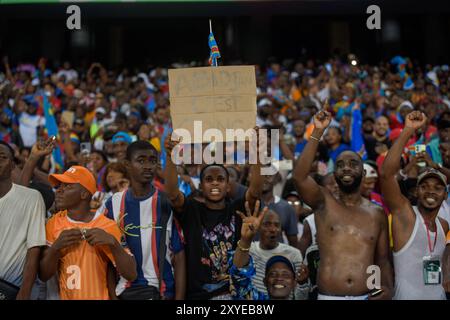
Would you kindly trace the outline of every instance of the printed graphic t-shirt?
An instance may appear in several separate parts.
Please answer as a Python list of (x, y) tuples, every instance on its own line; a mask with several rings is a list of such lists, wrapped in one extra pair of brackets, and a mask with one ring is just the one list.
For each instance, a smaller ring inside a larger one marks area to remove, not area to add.
[(207, 208), (205, 204), (191, 198), (186, 198), (183, 210), (176, 214), (182, 226), (184, 232), (186, 244), (186, 262), (189, 275), (187, 278), (187, 299), (210, 299), (216, 296), (229, 293), (229, 286), (228, 257), (229, 253), (235, 249), (240, 236), (242, 221), (240, 217), (236, 214), (236, 210), (245, 212), (244, 205), (245, 201), (245, 197), (232, 201), (228, 201), (224, 209), (218, 210), (214, 210)]

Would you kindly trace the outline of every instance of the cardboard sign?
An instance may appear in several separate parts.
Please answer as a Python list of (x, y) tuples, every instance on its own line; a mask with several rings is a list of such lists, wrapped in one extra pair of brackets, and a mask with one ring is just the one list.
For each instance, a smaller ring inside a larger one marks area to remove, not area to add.
[[(218, 137), (216, 141), (242, 141), (246, 139), (245, 134), (227, 138), (226, 129), (240, 129), (247, 130), (255, 127), (256, 121), (256, 79), (254, 66), (226, 66), (224, 67), (209, 67), (174, 69), (169, 70), (169, 84), (172, 122), (174, 130), (180, 128), (188, 130), (191, 135), (191, 142), (198, 143), (207, 143), (216, 140), (202, 135), (207, 129), (218, 129), (222, 134), (222, 138)], [(194, 135), (194, 121), (201, 121), (202, 134), (197, 131)]]

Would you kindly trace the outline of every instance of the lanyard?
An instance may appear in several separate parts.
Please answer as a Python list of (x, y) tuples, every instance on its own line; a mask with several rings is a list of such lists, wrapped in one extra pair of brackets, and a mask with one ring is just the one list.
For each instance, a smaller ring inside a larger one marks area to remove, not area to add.
[(424, 223), (427, 231), (427, 236), (429, 251), (430, 249), (430, 254), (433, 254), (437, 241), (438, 233), (438, 227), (436, 222), (436, 233), (434, 241), (433, 248), (431, 245), (431, 241), (430, 232), (427, 224), (424, 219)]

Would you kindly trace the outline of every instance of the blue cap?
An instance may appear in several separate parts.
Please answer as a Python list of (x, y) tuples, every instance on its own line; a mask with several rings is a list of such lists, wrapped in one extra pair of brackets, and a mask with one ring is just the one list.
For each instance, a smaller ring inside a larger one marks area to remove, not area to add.
[(141, 119), (141, 114), (138, 112), (134, 112), (136, 111), (130, 113), (130, 115), (132, 115), (138, 118), (139, 119)]
[(131, 144), (132, 143), (132, 139), (130, 135), (127, 133), (122, 131), (117, 133), (113, 136), (112, 141), (114, 143), (123, 141), (127, 143), (127, 144)]
[(293, 273), (295, 276), (295, 268), (291, 261), (287, 258), (284, 256), (280, 255), (277, 255), (273, 256), (267, 261), (266, 266), (266, 274), (272, 266), (276, 263), (281, 262), (287, 265), (289, 268)]

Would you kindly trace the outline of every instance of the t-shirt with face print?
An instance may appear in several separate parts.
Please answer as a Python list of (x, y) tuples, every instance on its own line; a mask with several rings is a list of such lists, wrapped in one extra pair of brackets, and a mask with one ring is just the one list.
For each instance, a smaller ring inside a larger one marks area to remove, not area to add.
[(236, 209), (244, 213), (245, 193), (244, 196), (232, 201), (226, 201), (225, 208), (218, 210), (209, 209), (205, 204), (192, 198), (186, 198), (183, 210), (176, 215), (180, 222), (183, 229), (186, 243), (186, 258), (187, 268), (189, 275), (187, 278), (187, 299), (210, 299), (216, 296), (229, 293), (229, 283), (228, 260), (230, 252), (236, 249), (238, 239), (239, 241), (242, 222), (241, 218), (236, 214)]

